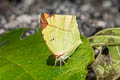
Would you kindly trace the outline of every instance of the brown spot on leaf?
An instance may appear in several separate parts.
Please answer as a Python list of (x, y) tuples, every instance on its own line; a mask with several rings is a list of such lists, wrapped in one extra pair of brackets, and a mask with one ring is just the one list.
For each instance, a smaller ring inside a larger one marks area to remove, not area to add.
[(109, 43), (117, 42), (112, 38), (109, 38), (108, 40), (108, 44)]
[(91, 43), (95, 43), (94, 42), (93, 38), (89, 40)]

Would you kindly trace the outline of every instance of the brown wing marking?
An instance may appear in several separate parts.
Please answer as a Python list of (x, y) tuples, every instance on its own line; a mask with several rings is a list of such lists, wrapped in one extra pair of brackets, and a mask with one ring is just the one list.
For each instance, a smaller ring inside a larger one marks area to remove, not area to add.
[(50, 16), (50, 15), (46, 13), (42, 13), (41, 16), (40, 23), (41, 21), (41, 26), (42, 30), (48, 25), (47, 18), (51, 17)]

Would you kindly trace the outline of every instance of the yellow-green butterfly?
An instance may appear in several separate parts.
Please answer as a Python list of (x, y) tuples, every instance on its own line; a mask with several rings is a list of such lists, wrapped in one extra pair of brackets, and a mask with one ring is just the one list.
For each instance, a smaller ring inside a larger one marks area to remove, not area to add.
[(55, 65), (57, 61), (60, 61), (60, 65), (63, 60), (64, 63), (64, 59), (65, 60), (71, 56), (77, 48), (82, 42), (81, 43), (80, 35), (77, 22), (76, 21), (76, 16), (70, 15), (65, 15), (53, 14), (51, 17), (50, 15), (46, 13), (42, 13), (41, 16), (41, 22), (42, 34), (45, 41), (49, 49), (53, 54), (55, 57)]

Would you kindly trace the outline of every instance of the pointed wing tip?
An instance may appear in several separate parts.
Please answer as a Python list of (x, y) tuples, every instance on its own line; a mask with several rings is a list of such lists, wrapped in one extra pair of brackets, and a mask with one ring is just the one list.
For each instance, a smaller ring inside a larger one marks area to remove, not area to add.
[(42, 13), (41, 16), (40, 20), (41, 26), (42, 31), (45, 27), (47, 27), (48, 24), (47, 19), (51, 17), (51, 16), (55, 16), (55, 14), (49, 15), (51, 14), (46, 13)]
[(42, 13), (41, 16), (40, 20), (41, 26), (42, 31), (48, 24), (47, 20), (46, 20), (49, 16), (50, 18), (50, 15), (46, 13)]
[[(42, 13), (41, 16), (40, 20), (41, 26), (41, 28), (42, 30), (46, 28), (48, 24), (48, 23), (47, 19), (51, 17), (56, 15), (60, 15), (61, 16), (60, 14), (53, 14), (51, 15), (47, 13)], [(76, 20), (76, 16), (74, 15), (62, 15), (65, 16), (70, 17), (70, 16), (75, 18)]]
[(47, 13), (42, 13), (41, 16), (41, 18), (44, 18), (46, 19), (51, 16)]

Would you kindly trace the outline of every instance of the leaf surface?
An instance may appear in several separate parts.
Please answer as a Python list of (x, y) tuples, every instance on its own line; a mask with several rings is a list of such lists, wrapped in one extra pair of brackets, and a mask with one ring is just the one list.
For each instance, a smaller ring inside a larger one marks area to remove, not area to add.
[[(18, 30), (13, 30), (13, 31), (6, 34), (1, 37), (0, 38), (0, 45), (1, 43), (0, 52), (0, 80), (85, 80), (85, 79), (87, 72), (87, 68), (86, 68), (94, 59), (93, 50), (89, 42), (85, 37), (81, 35), (81, 39), (83, 43), (75, 52), (71, 57), (71, 58), (67, 60), (67, 63), (60, 68), (60, 66), (55, 66), (54, 68), (54, 57), (49, 50), (42, 37), (41, 32), (39, 29), (35, 34), (25, 38), (24, 40), (20, 40), (20, 38), (21, 34), (26, 30), (24, 29), (16, 29)], [(8, 41), (5, 43), (6, 39)], [(4, 43), (6, 44), (1, 44)]]

